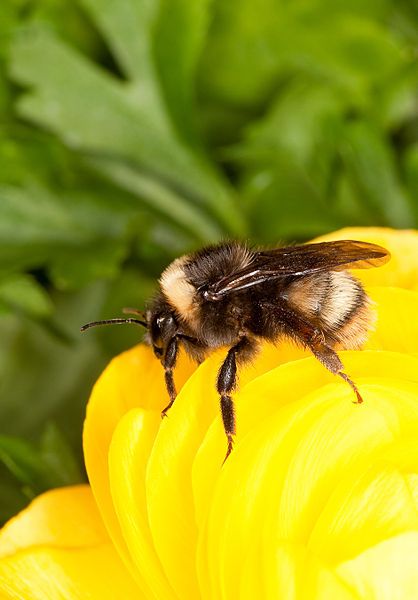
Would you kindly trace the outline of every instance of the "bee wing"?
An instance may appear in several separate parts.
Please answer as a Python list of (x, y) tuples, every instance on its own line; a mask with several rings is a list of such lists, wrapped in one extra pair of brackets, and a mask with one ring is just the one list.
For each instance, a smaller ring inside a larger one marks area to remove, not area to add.
[(390, 253), (385, 249), (377, 245), (360, 241), (341, 240), (337, 241), (285, 247), (255, 252), (254, 258), (248, 266), (233, 275), (227, 276), (216, 281), (205, 290), (205, 294), (208, 299), (217, 300), (229, 293), (257, 285), (265, 281), (291, 275), (294, 276), (308, 274), (323, 271), (336, 271), (348, 269), (363, 269), (383, 265), (390, 259)]

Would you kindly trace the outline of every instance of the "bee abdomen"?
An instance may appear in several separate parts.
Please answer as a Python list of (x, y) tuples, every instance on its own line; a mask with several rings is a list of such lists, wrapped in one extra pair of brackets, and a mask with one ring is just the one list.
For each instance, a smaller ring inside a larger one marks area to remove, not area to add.
[(370, 305), (370, 301), (361, 283), (348, 272), (330, 272), (329, 290), (324, 300), (321, 312), (321, 319), (335, 341), (343, 348), (350, 349), (358, 348), (366, 341), (368, 332), (374, 322), (374, 315)]
[(370, 301), (365, 292), (361, 283), (346, 271), (326, 272), (309, 276), (291, 284), (287, 293), (288, 301), (306, 317), (323, 331), (329, 344), (332, 345), (339, 344), (341, 348), (352, 349), (358, 348), (367, 340), (367, 333), (373, 324), (374, 316), (370, 306)]
[(363, 288), (359, 281), (346, 272), (330, 272), (328, 282), (327, 290), (323, 299), (320, 314), (321, 320), (327, 325), (331, 327), (342, 325), (349, 321), (351, 318), (363, 304), (366, 296)]

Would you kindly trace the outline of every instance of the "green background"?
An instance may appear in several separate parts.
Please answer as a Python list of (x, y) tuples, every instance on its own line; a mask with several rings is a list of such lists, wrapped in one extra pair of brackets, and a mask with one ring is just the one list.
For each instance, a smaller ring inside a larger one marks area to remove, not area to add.
[(86, 400), (93, 382), (111, 356), (141, 339), (137, 328), (117, 327), (79, 334), (79, 326), (87, 321), (120, 315), (122, 306), (143, 307), (162, 268), (177, 256), (209, 242), (232, 237), (267, 243), (303, 240), (346, 225), (417, 226), (418, 210), (417, 30), (418, 4), (403, 0), (131, 0), (1, 0), (0, 13), (0, 520), (5, 520), (43, 489), (82, 480), (81, 429)]

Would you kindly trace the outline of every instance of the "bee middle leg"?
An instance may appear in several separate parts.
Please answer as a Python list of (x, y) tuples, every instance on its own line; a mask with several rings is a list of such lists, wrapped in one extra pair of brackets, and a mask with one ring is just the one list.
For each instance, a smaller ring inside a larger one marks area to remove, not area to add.
[(241, 362), (247, 359), (256, 352), (256, 345), (254, 341), (246, 337), (242, 337), (238, 343), (229, 349), (228, 353), (218, 372), (217, 383), (216, 387), (220, 397), (220, 402), (223, 425), (227, 439), (227, 452), (223, 462), (225, 462), (233, 449), (234, 437), (236, 430), (236, 425), (234, 403), (231, 394), (237, 387), (237, 360)]

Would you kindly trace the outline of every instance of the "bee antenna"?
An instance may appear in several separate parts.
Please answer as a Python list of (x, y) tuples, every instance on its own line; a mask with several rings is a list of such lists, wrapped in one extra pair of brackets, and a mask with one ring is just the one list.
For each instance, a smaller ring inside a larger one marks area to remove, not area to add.
[(81, 329), (82, 332), (92, 327), (113, 324), (120, 324), (131, 323), (139, 325), (148, 328), (148, 326), (146, 322), (142, 320), (131, 318), (123, 319), (125, 318), (112, 318), (114, 319), (103, 320), (90, 322), (82, 326)]

